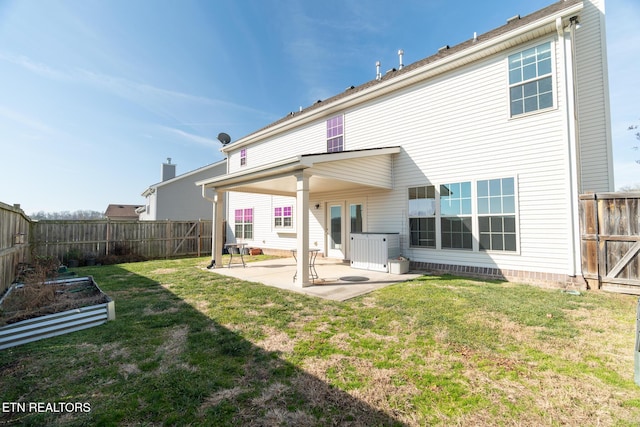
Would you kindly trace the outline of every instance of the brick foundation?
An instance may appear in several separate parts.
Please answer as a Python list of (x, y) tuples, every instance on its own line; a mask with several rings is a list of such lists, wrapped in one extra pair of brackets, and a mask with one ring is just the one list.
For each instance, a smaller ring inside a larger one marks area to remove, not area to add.
[(525, 283), (545, 287), (564, 289), (587, 290), (587, 283), (582, 276), (571, 276), (554, 273), (549, 273), (515, 270), (457, 265), (423, 262), (416, 262), (412, 261), (409, 267), (413, 270), (431, 272), (437, 274), (450, 274), (460, 276)]

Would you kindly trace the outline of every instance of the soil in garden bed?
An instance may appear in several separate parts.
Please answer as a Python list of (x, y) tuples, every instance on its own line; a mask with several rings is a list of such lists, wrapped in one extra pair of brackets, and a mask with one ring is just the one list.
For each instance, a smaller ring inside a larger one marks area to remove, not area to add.
[(90, 279), (69, 284), (51, 283), (39, 283), (25, 284), (12, 290), (10, 294), (5, 297), (0, 308), (0, 326), (17, 322), (40, 316), (61, 312), (82, 307), (105, 303), (109, 301), (109, 297), (101, 291)]

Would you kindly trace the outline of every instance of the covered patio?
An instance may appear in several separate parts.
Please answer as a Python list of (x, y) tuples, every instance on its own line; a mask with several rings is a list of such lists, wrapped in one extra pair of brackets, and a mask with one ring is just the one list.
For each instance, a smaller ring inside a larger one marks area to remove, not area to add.
[[(310, 252), (309, 235), (310, 198), (318, 195), (326, 200), (332, 193), (339, 192), (363, 190), (388, 191), (393, 188), (393, 156), (401, 152), (400, 146), (314, 154), (300, 155), (242, 170), (195, 183), (202, 187), (202, 196), (213, 202), (214, 208), (214, 222), (212, 260), (217, 270), (222, 268), (221, 260), (223, 251), (223, 235), (222, 222), (224, 217), (222, 196), (227, 192), (252, 193), (295, 197), (295, 247), (288, 248), (300, 254)], [(298, 256), (294, 265), (295, 284), (292, 273), (286, 282), (278, 281), (299, 289), (317, 284), (309, 275), (309, 256)], [(354, 272), (347, 263), (344, 267), (348, 272), (339, 277), (353, 276)], [(334, 265), (342, 264), (343, 259), (339, 259)], [(325, 245), (323, 253), (327, 257), (327, 250)], [(318, 268), (322, 265), (319, 258)]]
[(424, 273), (411, 272), (404, 274), (395, 274), (351, 268), (349, 264), (341, 261), (323, 258), (318, 258), (315, 264), (318, 278), (312, 281), (312, 286), (302, 287), (294, 283), (293, 277), (296, 272), (296, 264), (293, 258), (279, 258), (275, 259), (247, 263), (245, 268), (240, 264), (211, 269), (211, 272), (242, 280), (261, 283), (265, 285), (313, 296), (338, 301), (345, 301), (385, 287), (420, 277)]

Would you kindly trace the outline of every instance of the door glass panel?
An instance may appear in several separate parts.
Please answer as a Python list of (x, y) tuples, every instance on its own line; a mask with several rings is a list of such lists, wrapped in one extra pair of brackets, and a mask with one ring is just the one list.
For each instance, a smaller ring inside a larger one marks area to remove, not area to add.
[(341, 206), (336, 205), (330, 207), (330, 245), (331, 249), (342, 249), (342, 219)]
[(362, 205), (360, 204), (351, 204), (350, 207), (350, 227), (351, 225), (350, 232), (353, 233), (359, 233), (363, 231), (363, 220), (362, 216), (363, 212)]

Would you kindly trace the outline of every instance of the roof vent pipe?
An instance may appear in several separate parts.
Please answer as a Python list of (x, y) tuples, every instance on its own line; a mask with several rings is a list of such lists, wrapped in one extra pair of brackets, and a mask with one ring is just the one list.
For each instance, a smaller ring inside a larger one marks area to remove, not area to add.
[(473, 42), (477, 42), (477, 32), (474, 32), (473, 35)]
[(521, 19), (520, 14), (513, 16), (507, 19), (507, 24), (509, 24), (515, 21), (517, 21)]
[(381, 71), (380, 73), (380, 68), (381, 64), (380, 61), (376, 61), (376, 80), (381, 80), (382, 76)]
[(398, 50), (399, 62), (399, 66), (398, 70), (400, 70), (404, 67), (403, 63), (403, 59), (404, 51), (401, 49)]

